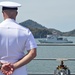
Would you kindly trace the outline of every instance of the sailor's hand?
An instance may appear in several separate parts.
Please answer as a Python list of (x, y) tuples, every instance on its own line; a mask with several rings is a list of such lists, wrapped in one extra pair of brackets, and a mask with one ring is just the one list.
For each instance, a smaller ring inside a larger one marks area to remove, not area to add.
[(3, 74), (7, 75), (11, 75), (13, 73), (14, 69), (13, 65), (9, 63), (6, 63), (2, 65), (1, 70)]

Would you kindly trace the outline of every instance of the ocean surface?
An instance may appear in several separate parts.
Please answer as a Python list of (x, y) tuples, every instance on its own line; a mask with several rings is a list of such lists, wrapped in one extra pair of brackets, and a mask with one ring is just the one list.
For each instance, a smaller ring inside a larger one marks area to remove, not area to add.
[[(38, 46), (37, 51), (37, 57), (35, 58), (75, 58), (75, 46)], [(55, 69), (56, 69), (56, 68), (60, 63), (60, 61), (56, 60), (34, 60), (30, 62), (27, 66), (28, 73), (39, 74), (53, 74)], [(68, 65), (66, 66), (70, 69), (71, 73), (75, 73), (75, 61), (72, 61), (68, 60), (63, 62), (65, 63), (63, 64)], [(67, 39), (73, 41), (73, 44), (75, 44), (75, 37), (66, 37)], [(38, 45), (40, 42), (38, 40), (41, 38), (37, 38), (39, 39), (35, 39)]]

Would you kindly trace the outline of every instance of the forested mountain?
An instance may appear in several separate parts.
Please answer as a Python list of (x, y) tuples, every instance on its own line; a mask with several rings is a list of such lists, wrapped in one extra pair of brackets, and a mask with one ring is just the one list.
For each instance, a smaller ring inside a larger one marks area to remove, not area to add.
[(62, 36), (64, 35), (65, 36), (75, 36), (75, 30), (74, 30), (67, 32), (62, 32), (58, 30), (49, 28), (49, 29), (42, 25), (36, 22), (31, 20), (26, 20), (28, 21), (21, 22), (20, 24), (25, 27), (29, 28), (33, 34), (35, 38), (41, 38), (39, 37), (44, 38), (47, 36), (45, 35), (52, 34), (53, 30), (54, 31), (58, 32), (56, 33)]
[(23, 26), (30, 28), (36, 28), (41, 29), (44, 28), (42, 29), (47, 28), (45, 27), (40, 24), (36, 22), (31, 20), (29, 20), (19, 23)]
[(62, 35), (67, 36), (75, 36), (75, 28), (74, 30), (67, 32), (62, 33)]

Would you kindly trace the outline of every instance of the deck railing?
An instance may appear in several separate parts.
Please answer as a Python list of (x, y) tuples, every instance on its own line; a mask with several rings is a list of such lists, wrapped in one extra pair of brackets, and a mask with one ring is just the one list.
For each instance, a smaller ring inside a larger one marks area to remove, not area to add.
[(37, 44), (37, 46), (75, 46), (75, 43), (40, 43), (42, 44)]

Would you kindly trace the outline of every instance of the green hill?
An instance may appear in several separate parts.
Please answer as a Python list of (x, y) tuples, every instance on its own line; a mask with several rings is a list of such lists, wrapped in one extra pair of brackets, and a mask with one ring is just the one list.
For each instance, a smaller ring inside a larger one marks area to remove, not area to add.
[(75, 36), (75, 30), (74, 30), (67, 32), (62, 32), (58, 30), (49, 28), (49, 29), (42, 25), (36, 22), (31, 20), (27, 20), (27, 21), (22, 22), (19, 24), (30, 29), (33, 34), (35, 38), (41, 38), (39, 37), (44, 38), (49, 34), (52, 34), (53, 31), (56, 31), (58, 35), (65, 36)]
[(36, 22), (31, 20), (29, 20), (19, 23), (23, 26), (30, 28), (39, 28), (37, 29), (47, 28), (45, 27), (40, 24)]

